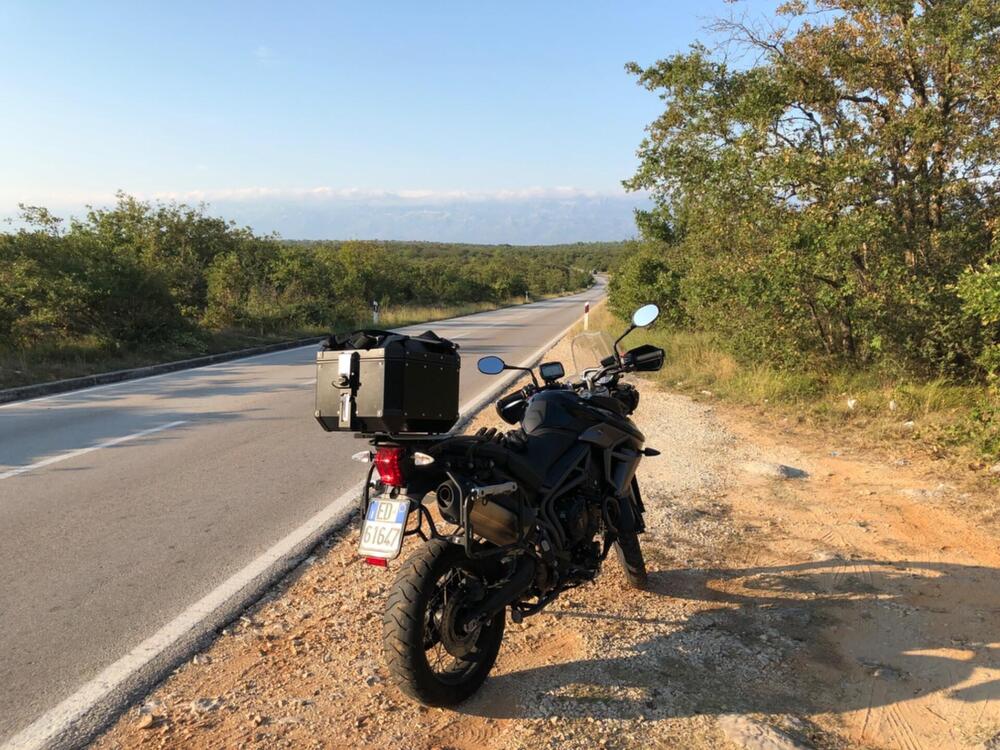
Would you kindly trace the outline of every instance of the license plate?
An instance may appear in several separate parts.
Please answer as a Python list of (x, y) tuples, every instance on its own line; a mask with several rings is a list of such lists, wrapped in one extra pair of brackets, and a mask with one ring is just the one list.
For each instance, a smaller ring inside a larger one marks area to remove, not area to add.
[(371, 500), (362, 526), (359, 555), (387, 559), (393, 559), (399, 556), (409, 508), (409, 501), (379, 497)]

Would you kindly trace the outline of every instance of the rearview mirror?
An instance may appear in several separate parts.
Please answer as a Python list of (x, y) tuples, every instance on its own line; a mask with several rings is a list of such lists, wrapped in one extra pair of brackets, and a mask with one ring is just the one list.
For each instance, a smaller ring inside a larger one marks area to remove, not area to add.
[(654, 304), (648, 304), (639, 308), (633, 313), (632, 320), (633, 327), (641, 328), (646, 327), (654, 322), (659, 315), (659, 308)]
[(494, 356), (488, 356), (479, 359), (477, 365), (479, 371), (484, 374), (491, 375), (495, 375), (500, 373), (506, 368), (506, 364), (501, 358)]

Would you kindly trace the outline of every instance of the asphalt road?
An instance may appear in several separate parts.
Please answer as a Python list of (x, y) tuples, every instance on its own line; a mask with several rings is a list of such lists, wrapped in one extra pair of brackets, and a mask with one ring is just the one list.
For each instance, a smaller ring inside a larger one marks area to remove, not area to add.
[[(362, 445), (349, 434), (325, 434), (312, 418), (315, 347), (295, 349), (0, 407), (0, 744), (61, 701), (164, 624), (360, 481), (366, 468), (348, 459)], [(583, 301), (600, 299), (604, 288), (596, 287), (583, 294), (417, 326), (411, 330), (430, 329), (461, 344), (461, 404), (469, 404), (495, 381), (475, 370), (478, 357), (492, 353), (519, 364), (581, 316)]]

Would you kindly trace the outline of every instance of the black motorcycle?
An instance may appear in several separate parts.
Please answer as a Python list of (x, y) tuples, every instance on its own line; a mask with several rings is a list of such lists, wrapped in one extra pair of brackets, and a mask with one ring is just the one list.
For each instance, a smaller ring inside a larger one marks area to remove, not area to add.
[(370, 563), (383, 566), (399, 554), (404, 535), (418, 535), (424, 542), (403, 564), (389, 594), (383, 618), (384, 652), (391, 677), (405, 694), (429, 706), (449, 706), (461, 702), (477, 690), (493, 667), (503, 637), (507, 607), (514, 623), (540, 611), (562, 592), (593, 580), (613, 547), (631, 585), (640, 589), (646, 585), (646, 569), (638, 537), (644, 530), (642, 497), (635, 474), (642, 457), (657, 455), (629, 417), (639, 405), (639, 393), (621, 377), (632, 371), (656, 371), (663, 365), (664, 351), (646, 344), (620, 354), (618, 343), (633, 329), (650, 325), (659, 314), (655, 304), (638, 309), (628, 329), (614, 344), (612, 353), (574, 382), (566, 381), (562, 363), (550, 362), (539, 365), (540, 382), (531, 368), (516, 368), (495, 357), (480, 358), (478, 367), (485, 375), (521, 369), (529, 373), (532, 383), (496, 401), (497, 412), (504, 421), (520, 428), (503, 433), (490, 428), (475, 435), (377, 435), (370, 440), (373, 448), (354, 457), (372, 464), (362, 501), (361, 553)]

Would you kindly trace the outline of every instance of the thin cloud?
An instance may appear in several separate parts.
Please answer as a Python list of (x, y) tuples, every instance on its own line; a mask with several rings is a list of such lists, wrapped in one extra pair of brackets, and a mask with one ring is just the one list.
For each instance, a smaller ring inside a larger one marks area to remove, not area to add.
[(258, 45), (253, 52), (253, 56), (260, 65), (270, 65), (276, 62), (278, 58), (273, 49), (266, 45)]

